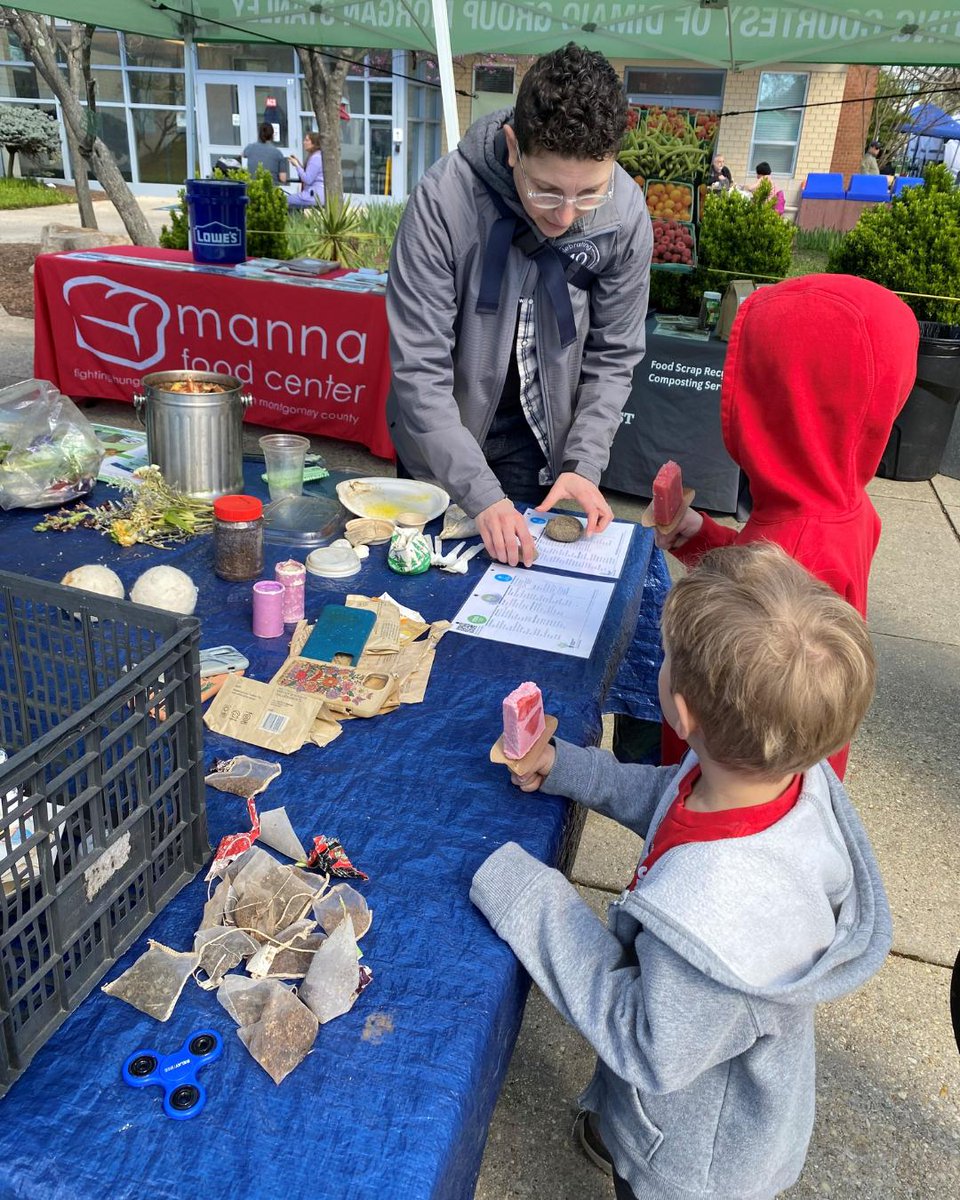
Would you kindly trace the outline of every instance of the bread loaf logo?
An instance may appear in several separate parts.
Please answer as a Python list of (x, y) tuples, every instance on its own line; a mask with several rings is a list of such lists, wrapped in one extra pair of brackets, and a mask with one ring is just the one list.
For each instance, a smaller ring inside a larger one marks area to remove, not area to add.
[(165, 355), (165, 331), (170, 319), (170, 309), (166, 302), (152, 293), (121, 284), (100, 275), (83, 275), (69, 280), (64, 285), (62, 294), (73, 318), (78, 346), (106, 362), (133, 368), (144, 369), (159, 363)]

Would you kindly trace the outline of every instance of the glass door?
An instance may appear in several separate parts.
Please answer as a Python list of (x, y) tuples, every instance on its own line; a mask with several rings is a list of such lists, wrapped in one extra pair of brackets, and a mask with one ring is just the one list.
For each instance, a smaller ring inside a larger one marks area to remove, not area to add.
[[(290, 121), (290, 114), (296, 112), (296, 95), (293, 78), (283, 76), (227, 75), (223, 73), (199, 72), (198, 87), (200, 126), (200, 167), (203, 174), (209, 174), (219, 158), (241, 160), (244, 147), (257, 140), (260, 124), (268, 123), (274, 126), (274, 141), (283, 153), (293, 152), (302, 155), (298, 120)], [(290, 142), (291, 133), (296, 139), (295, 143)]]

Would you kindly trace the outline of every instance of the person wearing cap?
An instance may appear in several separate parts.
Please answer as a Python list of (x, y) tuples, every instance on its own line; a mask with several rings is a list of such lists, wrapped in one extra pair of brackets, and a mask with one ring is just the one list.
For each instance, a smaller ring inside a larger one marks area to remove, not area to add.
[(859, 174), (876, 175), (880, 174), (878, 162), (878, 158), (881, 148), (879, 142), (874, 140), (870, 142), (861, 160)]

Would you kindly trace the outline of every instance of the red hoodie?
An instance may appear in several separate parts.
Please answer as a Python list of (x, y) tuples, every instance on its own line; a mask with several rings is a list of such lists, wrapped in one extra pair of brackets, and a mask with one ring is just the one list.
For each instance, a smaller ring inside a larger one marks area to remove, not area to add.
[[(876, 472), (895, 419), (915, 383), (919, 329), (911, 309), (889, 290), (859, 277), (824, 274), (799, 277), (757, 290), (742, 304), (732, 329), (722, 382), (721, 423), (726, 449), (748, 478), (753, 505), (751, 516), (739, 534), (705, 516), (701, 531), (673, 553), (690, 567), (709, 549), (727, 544), (763, 540), (773, 541), (866, 616), (869, 569), (879, 540), (881, 521), (864, 489)], [(845, 772), (846, 747), (829, 760), (841, 778)]]

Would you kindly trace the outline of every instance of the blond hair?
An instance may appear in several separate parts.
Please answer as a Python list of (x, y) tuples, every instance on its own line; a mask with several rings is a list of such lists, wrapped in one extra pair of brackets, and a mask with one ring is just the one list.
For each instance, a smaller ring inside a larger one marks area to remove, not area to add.
[(772, 543), (759, 542), (714, 550), (705, 555), (697, 567), (672, 588), (664, 608), (662, 626), (664, 644), (670, 656), (670, 690), (681, 694), (699, 726), (706, 751), (720, 764), (772, 778), (807, 769), (849, 742), (871, 703), (877, 666), (865, 622), (851, 606)]

